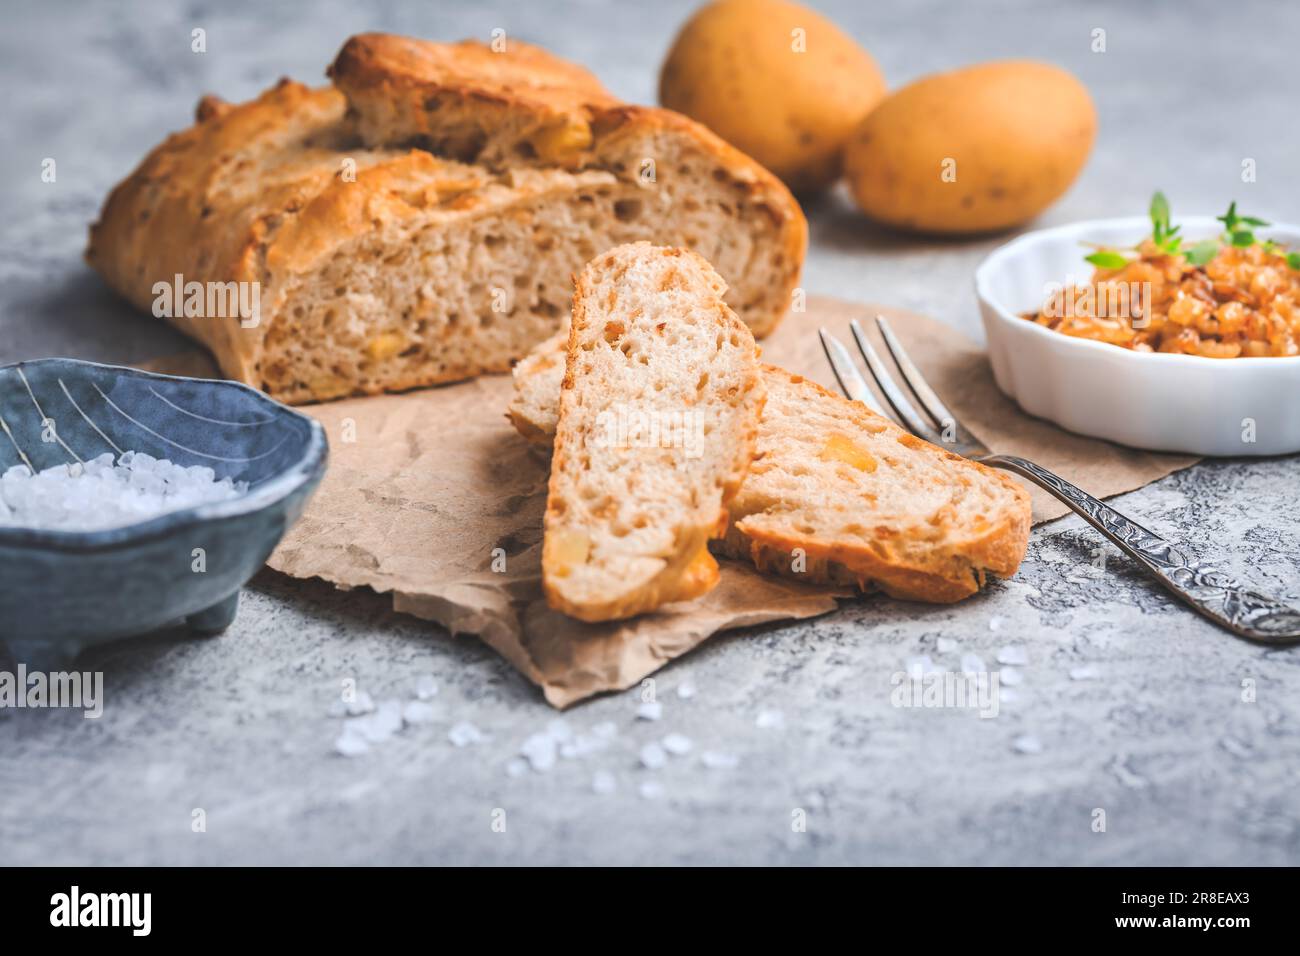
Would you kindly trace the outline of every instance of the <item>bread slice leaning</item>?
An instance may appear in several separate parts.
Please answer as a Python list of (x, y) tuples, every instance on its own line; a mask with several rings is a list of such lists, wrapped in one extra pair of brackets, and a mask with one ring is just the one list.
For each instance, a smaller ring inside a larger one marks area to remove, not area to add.
[(718, 582), (718, 568), (706, 545), (726, 530), (727, 504), (738, 492), (754, 453), (764, 394), (754, 337), (723, 300), (725, 285), (704, 259), (686, 250), (639, 243), (619, 247), (593, 260), (578, 277), (558, 404), (543, 545), (543, 585), (551, 607), (588, 622), (620, 619), (704, 594)]
[[(568, 322), (573, 273), (602, 250), (638, 239), (691, 248), (705, 255), (729, 282), (728, 301), (758, 335), (770, 330), (786, 312), (803, 260), (807, 225), (796, 201), (774, 176), (698, 124), (662, 109), (623, 105), (582, 68), (512, 39), (499, 51), (479, 43), (442, 44), (369, 33), (349, 40), (331, 70), (335, 86), (313, 89), (286, 80), (251, 102), (235, 105), (209, 97), (201, 101), (196, 124), (159, 144), (111, 194), (91, 232), (86, 258), (110, 285), (142, 309), (162, 315), (211, 349), (224, 374), (292, 403), (407, 389), (501, 371)], [(168, 308), (158, 298), (174, 288), (201, 290)], [(256, 317), (235, 310), (256, 304)]]
[[(1031, 519), (1028, 493), (1008, 476), (916, 438), (859, 403), (849, 401), (801, 377), (765, 364), (761, 371), (767, 395), (760, 426), (755, 460), (741, 489), (729, 506), (730, 522), (726, 538), (715, 546), (722, 554), (750, 561), (762, 570), (808, 582), (881, 590), (901, 599), (946, 603), (974, 594), (984, 583), (987, 572), (1006, 578), (1015, 572), (1026, 550)], [(563, 341), (557, 336), (541, 346), (515, 368), (515, 393), (508, 413), (516, 428), (531, 441), (545, 445), (554, 435), (562, 372)]]

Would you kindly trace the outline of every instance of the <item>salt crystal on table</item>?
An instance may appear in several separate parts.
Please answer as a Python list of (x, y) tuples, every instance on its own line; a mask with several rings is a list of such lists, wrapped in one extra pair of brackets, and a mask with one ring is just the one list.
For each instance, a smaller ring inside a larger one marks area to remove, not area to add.
[(962, 654), (960, 666), (963, 674), (980, 674), (986, 672), (986, 668), (982, 658), (972, 653)]
[(1009, 667), (1002, 667), (999, 672), (1000, 683), (1007, 686), (1019, 686), (1023, 681), (1023, 676), (1021, 672), (1015, 668)]
[(636, 716), (639, 719), (650, 721), (656, 721), (660, 719), (662, 715), (662, 704), (657, 701), (646, 701), (639, 705)]
[(952, 653), (958, 650), (958, 645), (956, 641), (946, 637), (940, 637), (937, 641), (937, 651), (942, 654)]
[(346, 701), (345, 705), (346, 713), (350, 716), (358, 716), (371, 713), (376, 709), (372, 699), (368, 693), (364, 691), (357, 692), (351, 701)]
[(666, 791), (660, 782), (652, 780), (642, 781), (638, 788), (640, 796), (644, 799), (660, 799)]
[(927, 655), (919, 655), (907, 659), (906, 664), (906, 670), (909, 677), (913, 680), (919, 680), (926, 674), (931, 672), (935, 669), (931, 658)]
[(1069, 676), (1071, 680), (1079, 681), (1095, 679), (1100, 674), (1095, 667), (1085, 665), (1076, 667), (1070, 669)]
[(529, 764), (523, 757), (514, 757), (506, 765), (506, 774), (514, 779), (522, 776), (529, 772)]
[(1002, 619), (995, 616), (990, 619), (988, 623), (989, 630), (994, 631), (1000, 630), (1002, 625)]
[(598, 771), (593, 775), (592, 784), (592, 788), (595, 793), (603, 795), (613, 793), (616, 788), (616, 781), (613, 775), (607, 771)]
[(1028, 663), (1028, 658), (1027, 654), (1023, 648), (1018, 646), (1005, 646), (998, 651), (997, 656), (998, 663), (1009, 665), (1024, 665)]
[(1039, 739), (1032, 735), (1023, 735), (1016, 738), (1013, 742), (1013, 747), (1017, 752), (1025, 754), (1037, 754), (1041, 752), (1043, 748)]
[(693, 742), (687, 737), (681, 734), (676, 733), (672, 733), (663, 738), (662, 745), (667, 752), (675, 756), (681, 756), (690, 752), (693, 748)]
[(438, 691), (438, 686), (434, 678), (430, 675), (423, 675), (416, 681), (415, 691), (415, 695), (418, 700), (425, 701), (430, 699), (437, 695)]
[(402, 710), (402, 719), (406, 724), (415, 725), (429, 724), (435, 720), (436, 712), (430, 704), (417, 700), (404, 703)]
[(70, 530), (98, 530), (130, 524), (181, 509), (233, 499), (247, 492), (247, 483), (217, 478), (211, 468), (196, 466), (188, 468), (141, 453), (127, 451), (115, 463), (112, 454), (105, 453), (89, 461), (54, 466), (35, 474), (24, 465), (10, 467), (0, 478), (0, 525)]
[(783, 713), (779, 710), (761, 710), (757, 716), (755, 724), (758, 728), (767, 729), (782, 729), (785, 724)]
[(401, 702), (395, 700), (382, 702), (373, 713), (350, 720), (349, 725), (371, 743), (381, 743), (400, 731), (403, 724)]
[(667, 755), (663, 747), (658, 742), (649, 742), (642, 747), (639, 754), (641, 764), (647, 768), (653, 770), (660, 769), (667, 764)]
[(690, 699), (694, 697), (696, 693), (696, 689), (694, 684), (688, 681), (684, 681), (676, 688), (676, 693), (679, 699)]
[(592, 733), (576, 735), (571, 739), (560, 744), (560, 755), (567, 759), (582, 757), (606, 749), (609, 745), (609, 739)]
[(454, 725), (448, 732), (448, 739), (454, 746), (461, 748), (481, 742), (483, 738), (482, 734), (474, 724), (463, 720)]
[(554, 767), (557, 759), (557, 741), (551, 734), (543, 732), (530, 735), (521, 746), (520, 752), (535, 772), (543, 773)]
[(345, 728), (344, 731), (336, 741), (335, 750), (340, 754), (347, 757), (359, 756), (369, 751), (370, 745), (365, 738), (355, 732)]
[(731, 769), (737, 766), (740, 760), (735, 754), (710, 751), (704, 751), (701, 755), (701, 762), (708, 769)]

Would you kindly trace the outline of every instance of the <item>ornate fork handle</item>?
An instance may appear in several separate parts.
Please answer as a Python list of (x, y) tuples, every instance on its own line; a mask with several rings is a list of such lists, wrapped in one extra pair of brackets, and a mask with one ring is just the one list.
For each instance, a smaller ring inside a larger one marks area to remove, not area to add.
[(1247, 639), (1271, 644), (1300, 643), (1300, 611), (1256, 591), (1200, 560), (1046, 469), (1018, 456), (994, 455), (980, 460), (987, 465), (1002, 468), (1027, 478), (1067, 505), (1123, 551), (1149, 568), (1170, 591), (1198, 612)]

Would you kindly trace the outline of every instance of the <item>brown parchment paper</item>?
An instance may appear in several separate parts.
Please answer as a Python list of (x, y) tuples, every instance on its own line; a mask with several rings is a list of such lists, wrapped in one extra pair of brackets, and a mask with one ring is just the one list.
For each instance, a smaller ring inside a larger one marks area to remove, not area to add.
[[(548, 457), (518, 436), (505, 417), (512, 379), (504, 375), (398, 395), (346, 400), (301, 409), (325, 425), (332, 461), (318, 493), (268, 562), (270, 567), (297, 578), (319, 577), (345, 588), (364, 586), (392, 595), (394, 609), (442, 624), (455, 634), (476, 634), (540, 687), (549, 703), (561, 708), (599, 692), (626, 688), (719, 631), (784, 619), (806, 618), (830, 611), (846, 593), (764, 577), (741, 563), (723, 561), (719, 587), (696, 602), (674, 605), (630, 621), (593, 625), (574, 621), (545, 607), (540, 582), (542, 523), (549, 469)], [(993, 449), (1030, 458), (1102, 498), (1133, 489), (1194, 463), (1196, 458), (1142, 452), (1071, 434), (1022, 413), (997, 390), (982, 350), (941, 323), (906, 311), (812, 297), (805, 312), (791, 314), (763, 344), (763, 359), (836, 388), (816, 334), (822, 325), (851, 345), (848, 322), (856, 317), (874, 338), (874, 314), (886, 314), (920, 369), (961, 420)], [(212, 376), (216, 370), (201, 352), (150, 362), (149, 367), (177, 374)], [(1035, 523), (1061, 516), (1067, 509), (1032, 487)]]

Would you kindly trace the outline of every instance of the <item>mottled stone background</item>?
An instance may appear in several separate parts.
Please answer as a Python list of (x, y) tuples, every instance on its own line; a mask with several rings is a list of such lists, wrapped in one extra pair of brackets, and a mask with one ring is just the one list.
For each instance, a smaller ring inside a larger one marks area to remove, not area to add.
[[(868, 600), (813, 623), (718, 638), (657, 675), (662, 718), (638, 721), (636, 693), (595, 700), (563, 718), (586, 752), (540, 774), (512, 762), (524, 741), (556, 718), (533, 688), (481, 645), (387, 610), (387, 599), (263, 574), (248, 588), (237, 625), (221, 639), (196, 642), (176, 633), (117, 645), (83, 660), (105, 672), (107, 703), (100, 721), (61, 711), (0, 712), (0, 863), (375, 862), (1296, 864), (1300, 859), (1299, 651), (1270, 651), (1235, 640), (1183, 610), (1117, 556), (1092, 574), (1097, 535), (1073, 518), (1037, 530), (1020, 575), (953, 609)], [(163, 135), (186, 124), (201, 91), (246, 99), (282, 75), (314, 81), (348, 34), (374, 28), (452, 40), (502, 28), (587, 63), (621, 96), (652, 102), (658, 65), (690, 2), (591, 3), (95, 3), (6, 5), (0, 45), (0, 363), (54, 354), (129, 362), (180, 347), (184, 341), (114, 300), (80, 262), (86, 227), (106, 192)], [(816, 4), (874, 52), (893, 86), (928, 72), (997, 57), (1040, 57), (1071, 67), (1093, 91), (1102, 117), (1098, 147), (1080, 182), (1039, 224), (1139, 212), (1155, 187), (1168, 192), (1176, 213), (1216, 213), (1233, 197), (1249, 212), (1295, 223), (1300, 142), (1289, 39), (1300, 34), (1300, 6), (1272, 3), (836, 2)], [(1300, 603), (1300, 466), (1294, 458), (1205, 464), (1120, 499), (1120, 506), (1282, 597)], [(997, 240), (948, 242), (903, 239), (871, 229), (837, 195), (809, 209), (813, 239), (805, 280), (810, 291), (919, 309), (979, 338), (970, 272)], [(1023, 650), (1022, 680), (997, 717), (890, 706), (890, 677), (922, 654), (950, 670), (969, 652), (991, 665), (1005, 647)], [(432, 674), (439, 685), (426, 719), (354, 759), (333, 753), (343, 720), (328, 711), (350, 675), (376, 700), (410, 700), (418, 677)], [(695, 747), (657, 771), (639, 766), (640, 748), (673, 732)], [(469, 721), (485, 739), (456, 748), (448, 731)], [(1108, 53), (1089, 52), (1092, 28), (1107, 29)], [(208, 53), (190, 53), (192, 28), (207, 29)], [(57, 158), (57, 183), (40, 182), (42, 158)], [(1258, 182), (1239, 181), (1245, 157), (1257, 160)], [(193, 809), (206, 811), (207, 832), (191, 832)], [(1096, 808), (1106, 810), (1106, 832), (1091, 829)], [(795, 810), (806, 812), (807, 832), (792, 831)], [(600, 750), (594, 727), (618, 731)], [(505, 833), (491, 829), (496, 809), (505, 810)], [(1242, 701), (1245, 680), (1254, 681), (1256, 701)]]

